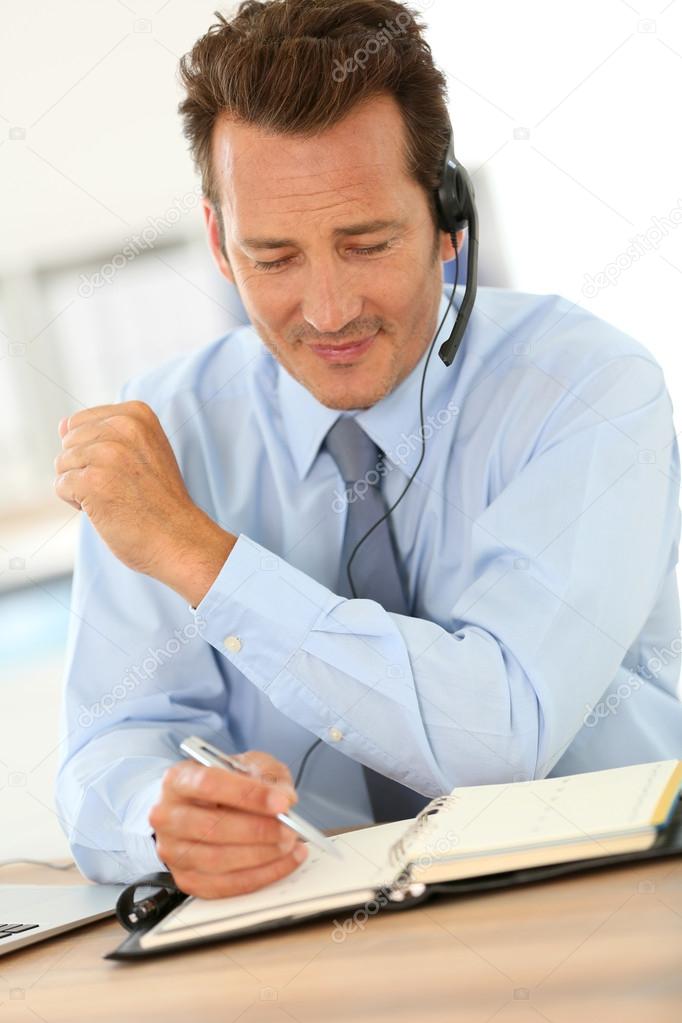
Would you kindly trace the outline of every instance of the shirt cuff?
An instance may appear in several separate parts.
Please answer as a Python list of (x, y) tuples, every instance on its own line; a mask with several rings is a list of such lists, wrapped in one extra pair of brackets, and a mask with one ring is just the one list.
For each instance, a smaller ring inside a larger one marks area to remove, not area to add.
[(148, 820), (148, 815), (153, 805), (159, 801), (163, 778), (159, 777), (147, 785), (129, 802), (125, 817), (123, 832), (123, 840), (126, 854), (137, 876), (153, 872), (168, 871), (168, 867), (160, 860), (152, 834), (154, 830)]
[(203, 637), (225, 656), (247, 677), (264, 691), (272, 684), (316, 624), (342, 602), (343, 598), (240, 532), (236, 543), (211, 587), (193, 612), (202, 619)]

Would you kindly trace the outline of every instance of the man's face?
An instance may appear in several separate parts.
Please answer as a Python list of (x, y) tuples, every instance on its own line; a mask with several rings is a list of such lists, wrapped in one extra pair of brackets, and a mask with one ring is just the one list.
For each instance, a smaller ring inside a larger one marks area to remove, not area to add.
[(211, 249), (221, 272), (234, 283), (253, 326), (278, 362), (323, 404), (334, 409), (368, 408), (393, 390), (413, 369), (434, 335), (442, 286), (441, 260), (455, 257), (448, 235), (435, 230), (424, 190), (407, 174), (404, 164), (404, 129), (398, 105), (391, 96), (378, 96), (356, 107), (341, 123), (311, 138), (266, 134), (260, 129), (221, 117), (214, 126), (213, 155), (221, 193), (226, 252), (221, 252), (219, 226), (211, 204), (203, 201)]

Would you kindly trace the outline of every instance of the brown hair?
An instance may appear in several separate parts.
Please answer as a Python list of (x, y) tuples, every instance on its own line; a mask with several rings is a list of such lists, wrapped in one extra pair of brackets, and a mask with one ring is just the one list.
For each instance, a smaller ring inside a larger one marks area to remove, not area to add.
[(409, 174), (425, 189), (435, 226), (438, 219), (432, 191), (437, 188), (450, 130), (445, 76), (434, 66), (430, 47), (421, 34), (425, 25), (417, 20), (417, 11), (396, 0), (244, 0), (230, 21), (215, 10), (217, 20), (180, 61), (180, 78), (188, 94), (178, 107), (195, 166), (201, 175), (203, 191), (217, 213), (223, 251), (225, 244), (218, 185), (211, 159), (212, 131), (218, 115), (225, 111), (233, 119), (284, 134), (313, 135), (341, 120), (357, 102), (388, 91), (400, 106), (406, 130), (406, 165)]

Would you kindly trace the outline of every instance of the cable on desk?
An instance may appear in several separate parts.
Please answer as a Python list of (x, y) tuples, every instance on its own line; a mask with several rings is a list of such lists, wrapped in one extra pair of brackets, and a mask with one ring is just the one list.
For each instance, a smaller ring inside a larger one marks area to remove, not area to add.
[(46, 859), (0, 859), (0, 866), (10, 866), (14, 863), (36, 863), (40, 866), (51, 866), (53, 871), (71, 871), (77, 865), (75, 860), (70, 863), (51, 863)]

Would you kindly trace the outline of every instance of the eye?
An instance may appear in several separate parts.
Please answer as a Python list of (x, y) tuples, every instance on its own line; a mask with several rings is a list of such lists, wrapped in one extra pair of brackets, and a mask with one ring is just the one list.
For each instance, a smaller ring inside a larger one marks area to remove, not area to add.
[(254, 266), (257, 270), (266, 272), (279, 266), (283, 265), (287, 262), (289, 257), (286, 257), (281, 259), (269, 262), (257, 261), (254, 262)]
[[(292, 257), (285, 257), (274, 261), (255, 261), (253, 265), (256, 270), (264, 272), (268, 272), (278, 268), (287, 264)], [(369, 255), (387, 250), (390, 245), (390, 241), (385, 242), (373, 246), (361, 247), (348, 251), (362, 255)]]

